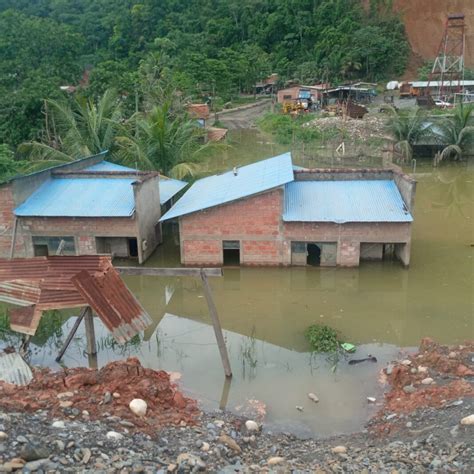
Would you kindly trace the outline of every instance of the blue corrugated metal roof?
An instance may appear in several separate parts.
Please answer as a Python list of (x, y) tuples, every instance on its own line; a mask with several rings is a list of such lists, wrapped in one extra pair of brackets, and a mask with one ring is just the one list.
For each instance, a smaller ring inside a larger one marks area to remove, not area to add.
[(285, 204), (283, 220), (287, 222), (333, 222), (337, 223), (354, 222), (411, 222), (413, 218), (407, 208), (394, 181), (388, 180), (375, 180), (371, 181), (295, 181), (285, 186)]
[(101, 172), (106, 171), (106, 172), (113, 171), (120, 171), (125, 172), (129, 171), (132, 172), (136, 171), (135, 169), (124, 166), (110, 162), (106, 161), (103, 161), (89, 167), (85, 168), (85, 171)]
[(112, 179), (102, 178), (72, 179), (66, 178), (48, 180), (42, 185), (21, 205), (15, 211), (16, 216), (62, 217), (127, 217), (132, 215), (135, 208), (132, 184), (137, 179), (127, 178), (116, 178)]
[(170, 178), (160, 177), (159, 185), (160, 189), (160, 204), (164, 204), (172, 198), (179, 192), (186, 187), (188, 183), (186, 182)]
[[(169, 201), (172, 198), (188, 184), (187, 182), (160, 176), (160, 204), (162, 205)], [(100, 172), (104, 171), (135, 172), (135, 169), (113, 163), (107, 161), (103, 161), (85, 169), (87, 171)]]
[(166, 220), (227, 203), (265, 191), (285, 184), (293, 180), (293, 172), (290, 152), (285, 154), (238, 168), (236, 176), (232, 170), (222, 174), (212, 176), (196, 181), (178, 202), (163, 216), (161, 220)]

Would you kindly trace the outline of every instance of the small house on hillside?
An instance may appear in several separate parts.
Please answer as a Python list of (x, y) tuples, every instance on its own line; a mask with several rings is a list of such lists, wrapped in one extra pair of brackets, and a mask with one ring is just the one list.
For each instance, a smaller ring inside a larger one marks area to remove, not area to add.
[(188, 183), (162, 177), (157, 172), (143, 172), (105, 161), (106, 152), (32, 174), (18, 177), (0, 185), (0, 210), (2, 217), (0, 224), (0, 257), (6, 258), (12, 254), (16, 257), (27, 257), (60, 254), (74, 255), (110, 254), (121, 257), (134, 257), (142, 264), (162, 241), (160, 217), (172, 204), (174, 196), (185, 187)]
[(361, 260), (381, 260), (393, 254), (405, 265), (409, 265), (414, 198), (416, 182), (396, 169), (295, 169), (289, 153), (196, 181), (179, 201), (160, 220), (175, 219), (179, 221), (181, 261), (184, 265), (217, 266), (228, 264), (277, 266), (284, 265), (358, 266)]
[(226, 137), (228, 129), (223, 128), (213, 127), (208, 125), (208, 120), (210, 116), (210, 110), (208, 104), (190, 104), (188, 107), (188, 113), (190, 117), (196, 119), (200, 127), (204, 128), (207, 132), (205, 138), (209, 141), (217, 141), (221, 140)]

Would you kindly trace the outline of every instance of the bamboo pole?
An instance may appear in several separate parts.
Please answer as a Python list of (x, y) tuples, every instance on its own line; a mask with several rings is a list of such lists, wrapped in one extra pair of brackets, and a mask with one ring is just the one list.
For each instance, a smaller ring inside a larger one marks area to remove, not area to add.
[(82, 310), (80, 314), (77, 318), (63, 346), (55, 360), (55, 361), (59, 363), (71, 342), (76, 333), (78, 328), (84, 317), (87, 311), (88, 307), (87, 307)]

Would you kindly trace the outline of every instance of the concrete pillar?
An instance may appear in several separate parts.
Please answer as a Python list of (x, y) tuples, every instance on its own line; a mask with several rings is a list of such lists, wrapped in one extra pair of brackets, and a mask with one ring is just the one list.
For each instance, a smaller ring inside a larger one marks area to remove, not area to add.
[(410, 257), (411, 243), (409, 242), (410, 243), (405, 243), (395, 244), (395, 254), (397, 258), (401, 261), (404, 266), (408, 267), (410, 262)]

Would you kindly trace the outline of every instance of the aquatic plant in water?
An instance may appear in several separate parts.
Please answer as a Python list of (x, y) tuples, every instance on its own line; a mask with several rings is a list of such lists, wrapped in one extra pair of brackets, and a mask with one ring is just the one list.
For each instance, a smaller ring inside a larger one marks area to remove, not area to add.
[(311, 346), (312, 352), (330, 352), (337, 351), (339, 347), (340, 343), (337, 331), (330, 327), (325, 325), (313, 324), (308, 327), (305, 332), (305, 336)]

